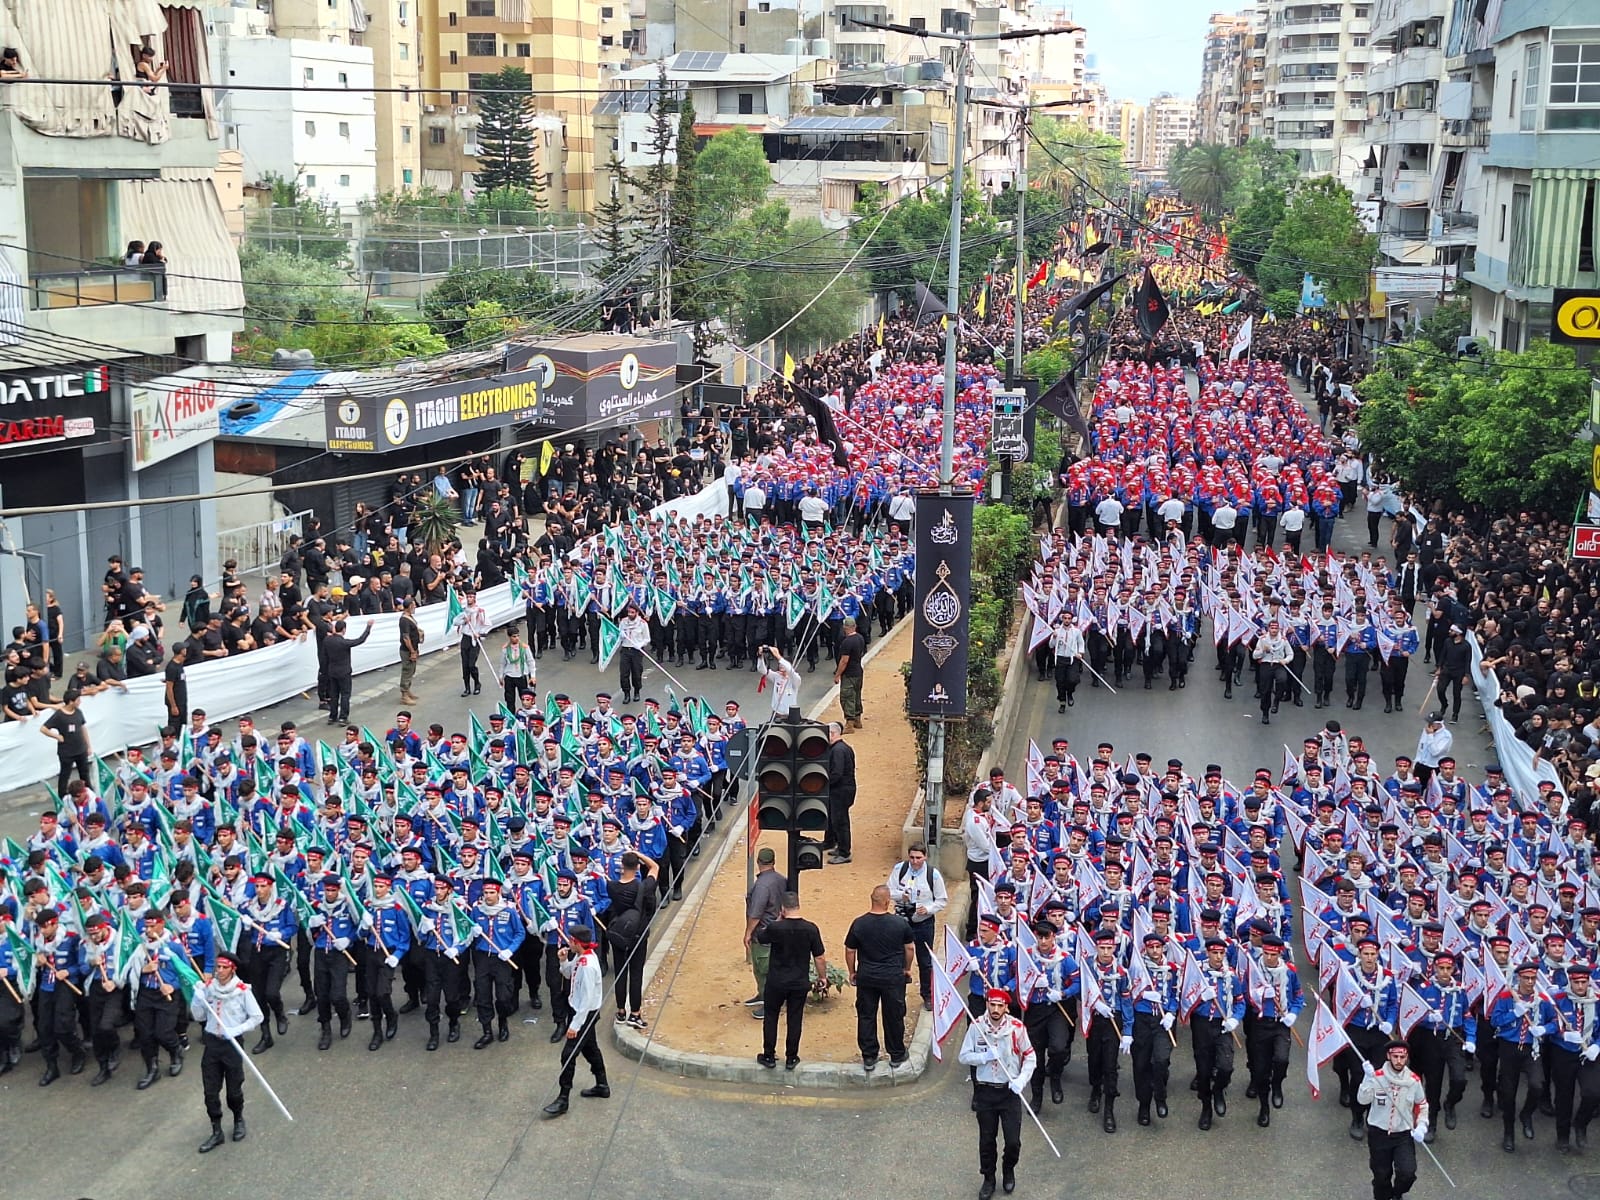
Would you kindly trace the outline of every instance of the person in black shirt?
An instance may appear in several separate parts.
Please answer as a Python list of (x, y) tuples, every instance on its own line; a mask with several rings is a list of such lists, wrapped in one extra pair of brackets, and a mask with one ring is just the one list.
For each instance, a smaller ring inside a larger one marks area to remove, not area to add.
[[(614, 991), (618, 1022), (640, 1029), (646, 1028), (641, 1012), (643, 975), (648, 952), (648, 927), (656, 908), (657, 884), (653, 872), (658, 869), (653, 860), (629, 849), (621, 858), (619, 879), (607, 881), (607, 935), (615, 968)], [(640, 871), (641, 864), (648, 866), (648, 871)]]
[(79, 777), (87, 787), (90, 783), (90, 760), (91, 750), (86, 719), (79, 709), (78, 694), (69, 691), (64, 701), (45, 721), (41, 728), (45, 735), (56, 741), (59, 766), (57, 793), (65, 793), (72, 770), (76, 768)]
[(187, 688), (184, 668), (190, 654), (190, 645), (186, 642), (181, 642), (174, 646), (170, 659), (164, 671), (164, 692), (168, 725), (182, 726), (186, 722), (188, 710)]
[(914, 941), (909, 921), (891, 910), (891, 893), (887, 885), (879, 885), (871, 891), (870, 911), (854, 919), (844, 941), (849, 982), (857, 989), (857, 1039), (865, 1070), (871, 1072), (877, 1064), (880, 1046), (877, 1031), (877, 1012), (882, 1009), (884, 1047), (888, 1050), (891, 1067), (906, 1062), (905, 1031), (906, 996), (914, 959)]
[(855, 618), (846, 618), (842, 625), (843, 634), (835, 648), (834, 656), (838, 664), (835, 671), (835, 682), (839, 684), (841, 709), (849, 726), (855, 729), (861, 728), (863, 670), (862, 663), (866, 648), (865, 638), (858, 632)]
[(322, 650), (325, 657), (329, 689), (328, 724), (341, 724), (348, 721), (353, 678), (352, 651), (367, 640), (375, 624), (370, 618), (366, 623), (365, 630), (359, 638), (351, 639), (345, 636), (346, 622), (340, 618), (333, 623), (332, 632), (322, 639)]
[(769, 1069), (776, 1066), (775, 1050), (780, 1009), (787, 1009), (785, 1070), (793, 1070), (798, 1064), (805, 1003), (811, 987), (809, 967), (814, 960), (817, 980), (827, 980), (825, 950), (818, 926), (798, 916), (800, 904), (797, 892), (788, 892), (784, 895), (780, 918), (755, 932), (755, 940), (770, 947), (770, 958), (763, 1002), (763, 1049), (756, 1062)]

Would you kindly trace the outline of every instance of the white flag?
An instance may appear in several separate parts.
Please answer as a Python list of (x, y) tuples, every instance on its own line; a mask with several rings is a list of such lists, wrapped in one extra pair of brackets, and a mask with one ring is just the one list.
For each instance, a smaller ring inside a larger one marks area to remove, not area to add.
[(1231, 347), (1229, 357), (1230, 363), (1249, 352), (1253, 344), (1253, 315), (1248, 317), (1238, 331)]
[(1350, 1039), (1343, 1028), (1319, 997), (1308, 1046), (1307, 1061), (1307, 1075), (1313, 1099), (1320, 1098), (1320, 1081), (1319, 1068), (1345, 1047), (1351, 1045)]

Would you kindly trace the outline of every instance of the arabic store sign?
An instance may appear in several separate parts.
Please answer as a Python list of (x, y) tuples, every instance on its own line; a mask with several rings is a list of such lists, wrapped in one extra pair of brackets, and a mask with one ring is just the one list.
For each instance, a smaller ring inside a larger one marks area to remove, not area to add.
[(83, 443), (108, 441), (110, 434), (110, 368), (104, 365), (59, 367), (23, 373), (0, 375), (0, 454), (29, 452), (52, 443)]

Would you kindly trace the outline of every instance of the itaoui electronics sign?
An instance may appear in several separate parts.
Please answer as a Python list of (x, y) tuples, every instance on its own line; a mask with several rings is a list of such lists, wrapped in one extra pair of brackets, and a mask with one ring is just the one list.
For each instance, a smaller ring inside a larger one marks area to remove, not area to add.
[(28, 372), (0, 374), (0, 455), (15, 455), (63, 445), (81, 445), (109, 441), (110, 433), (112, 375), (109, 366), (102, 364), (58, 367)]
[(610, 356), (603, 365), (583, 359), (589, 376), (579, 379), (549, 352), (520, 353), (501, 374), (391, 393), (353, 394), (329, 399), (325, 409), (327, 448), (337, 453), (383, 453), (526, 422), (560, 429), (594, 428), (657, 418), (671, 413), (677, 350), (672, 343), (635, 343), (628, 350)]

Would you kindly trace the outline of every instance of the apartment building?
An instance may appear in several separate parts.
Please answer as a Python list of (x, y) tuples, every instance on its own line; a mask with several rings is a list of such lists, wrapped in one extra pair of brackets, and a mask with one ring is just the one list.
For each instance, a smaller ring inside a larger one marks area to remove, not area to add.
[(436, 186), (472, 190), (474, 160), (467, 148), (475, 144), (476, 115), (473, 94), (485, 76), (511, 66), (519, 66), (530, 75), (535, 112), (560, 119), (560, 171), (553, 174), (547, 199), (552, 210), (584, 212), (593, 208), (595, 157), (591, 112), (601, 85), (599, 62), (601, 6), (584, 0), (419, 0), (421, 83), (427, 95), (423, 115), (422, 165), (427, 179)]
[(1212, 13), (1205, 40), (1202, 61), (1202, 80), (1198, 100), (1196, 137), (1204, 144), (1239, 145), (1244, 141), (1244, 121), (1245, 47), (1251, 36), (1252, 14), (1248, 11), (1238, 14)]
[(1370, 44), (1372, 0), (1269, 0), (1265, 58), (1266, 90), (1263, 99), (1263, 131), (1279, 149), (1296, 152), (1302, 174), (1335, 176), (1353, 187), (1366, 169), (1367, 75), (1374, 54)]
[(1113, 119), (1107, 131), (1113, 133), (1122, 144), (1123, 161), (1142, 165), (1145, 160), (1146, 114), (1145, 106), (1129, 100), (1120, 100), (1114, 106)]
[(1145, 131), (1143, 136), (1141, 166), (1147, 171), (1158, 174), (1164, 172), (1171, 153), (1177, 146), (1196, 141), (1197, 127), (1196, 100), (1163, 93), (1151, 100), (1144, 110)]
[(1503, 0), (1483, 6), (1458, 5), (1446, 48), (1446, 71), (1470, 85), (1466, 159), (1482, 134), (1480, 198), (1476, 199), (1477, 231), (1473, 261), (1465, 276), (1472, 287), (1473, 329), (1502, 349), (1522, 350), (1532, 338), (1548, 336), (1554, 289), (1600, 287), (1600, 35), (1600, 24), (1575, 24), (1578, 17), (1595, 15), (1569, 0)]
[[(110, 7), (101, 0), (12, 0), (0, 16), (6, 45), (14, 47), (29, 78), (63, 80), (134, 79), (136, 54), (147, 45), (168, 68), (168, 88), (7, 82), (0, 114), (0, 223), (10, 234), (0, 252), (0, 388), (6, 402), (0, 446), (0, 501), (71, 510), (7, 519), (0, 567), (0, 622), (20, 623), (23, 585), (35, 599), (52, 587), (68, 616), (68, 648), (79, 648), (101, 613), (100, 575), (110, 553), (144, 569), (146, 587), (169, 598), (182, 594), (192, 573), (216, 579), (216, 533), (210, 505), (187, 501), (147, 507), (127, 506), (133, 499), (210, 493), (215, 484), (211, 442), (217, 434), (219, 397), (200, 364), (228, 359), (244, 305), (237, 255), (226, 226), (214, 179), (222, 142), (201, 8), (188, 3)], [(132, 241), (162, 243), (166, 266), (126, 266), (126, 249)], [(91, 502), (112, 502), (115, 507), (87, 510)]]

